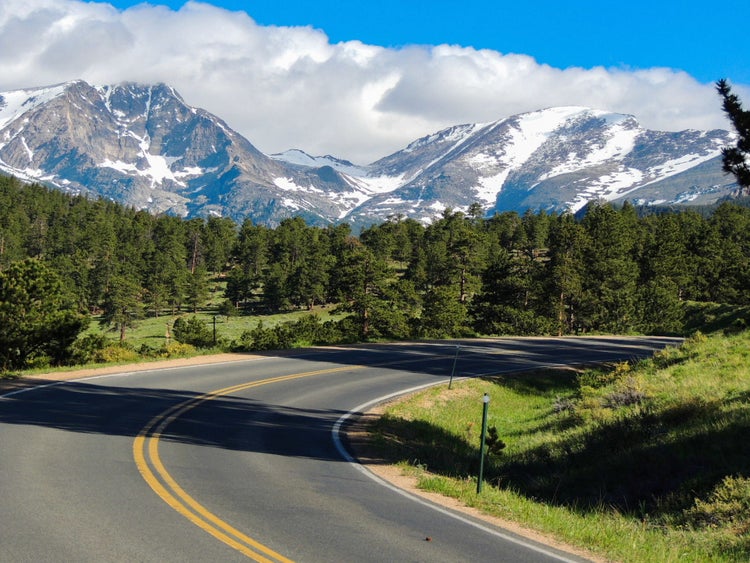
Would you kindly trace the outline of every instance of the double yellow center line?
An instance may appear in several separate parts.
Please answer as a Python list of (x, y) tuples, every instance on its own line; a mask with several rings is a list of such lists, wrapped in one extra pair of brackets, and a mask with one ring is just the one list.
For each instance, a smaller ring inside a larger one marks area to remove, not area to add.
[(155, 417), (140, 431), (133, 444), (133, 455), (137, 468), (152, 490), (177, 512), (202, 529), (221, 541), (239, 551), (254, 561), (269, 563), (283, 562), (290, 563), (291, 560), (265, 546), (227, 523), (208, 510), (188, 494), (175, 480), (164, 467), (159, 455), (159, 441), (165, 430), (171, 423), (189, 411), (210, 400), (255, 387), (314, 376), (364, 368), (359, 365), (353, 366), (346, 366), (275, 377), (224, 388), (195, 397), (170, 408)]

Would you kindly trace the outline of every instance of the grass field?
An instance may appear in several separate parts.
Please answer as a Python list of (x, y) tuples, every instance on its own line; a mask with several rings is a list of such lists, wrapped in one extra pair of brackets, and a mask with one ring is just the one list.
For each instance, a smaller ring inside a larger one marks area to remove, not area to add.
[[(93, 317), (88, 327), (78, 340), (85, 340), (88, 336), (105, 337), (103, 349), (97, 346), (98, 352), (88, 354), (85, 359), (76, 359), (70, 365), (53, 367), (43, 358), (23, 370), (0, 372), (0, 379), (10, 379), (57, 371), (61, 372), (107, 365), (122, 365), (166, 359), (205, 355), (232, 351), (232, 344), (246, 332), (255, 329), (260, 323), (266, 329), (287, 323), (292, 323), (314, 314), (322, 322), (342, 319), (347, 313), (337, 313), (333, 306), (269, 315), (236, 314), (228, 317), (217, 313), (216, 309), (206, 308), (195, 313), (183, 312), (176, 315), (149, 316), (138, 320), (134, 326), (126, 330), (123, 346), (119, 343), (119, 330), (101, 326), (97, 317)], [(196, 318), (204, 323), (209, 334), (213, 335), (215, 325), (216, 346), (197, 347), (177, 342), (173, 333), (174, 322), (178, 317)]]
[[(418, 476), (420, 487), (461, 499), (464, 503), (546, 533), (572, 545), (591, 548), (595, 553), (610, 560), (634, 562), (667, 562), (750, 561), (750, 366), (750, 332), (736, 334), (692, 337), (683, 347), (668, 349), (636, 365), (621, 363), (602, 370), (583, 371), (561, 370), (499, 376), (433, 388), (389, 406), (372, 431), (382, 456)], [(482, 494), (476, 492), (483, 393), (491, 395), (488, 427), (494, 427), (506, 448), (487, 456)]]
[[(126, 331), (126, 339), (127, 343), (138, 350), (144, 344), (151, 348), (158, 348), (166, 343), (167, 326), (172, 327), (176, 318), (180, 316), (195, 316), (204, 321), (207, 327), (213, 332), (215, 318), (217, 340), (228, 342), (238, 339), (243, 332), (253, 329), (261, 322), (268, 328), (289, 321), (295, 321), (304, 316), (311, 314), (317, 314), (322, 321), (340, 318), (340, 314), (335, 314), (332, 307), (315, 307), (312, 311), (302, 310), (287, 313), (270, 315), (242, 315), (226, 316), (220, 315), (209, 309), (200, 310), (197, 314), (182, 312), (177, 315), (162, 315), (158, 317), (147, 317), (138, 321), (135, 327)], [(94, 317), (88, 331), (99, 333), (104, 332), (110, 338), (114, 340), (119, 339), (119, 333), (114, 331), (105, 331)]]

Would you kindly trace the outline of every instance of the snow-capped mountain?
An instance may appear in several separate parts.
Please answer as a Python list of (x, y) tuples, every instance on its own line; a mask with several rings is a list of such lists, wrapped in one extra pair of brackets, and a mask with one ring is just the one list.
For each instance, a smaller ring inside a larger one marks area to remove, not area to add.
[(403, 150), (372, 164), (364, 181), (379, 177), (399, 178), (400, 184), (395, 190), (375, 196), (350, 214), (350, 220), (363, 223), (393, 214), (424, 218), (432, 217), (447, 207), (463, 209), (478, 201), (488, 210), (579, 210), (591, 199), (614, 201), (627, 199), (644, 205), (683, 202), (710, 203), (735, 190), (734, 180), (721, 171), (721, 148), (734, 142), (734, 135), (722, 130), (669, 133), (644, 130), (633, 116), (609, 113), (580, 107), (561, 107), (532, 112), (485, 124), (471, 124), (452, 127), (415, 141)]
[(507, 118), (492, 123), (457, 125), (415, 141), (402, 150), (364, 167), (331, 156), (313, 157), (298, 149), (267, 156), (217, 117), (187, 105), (171, 86), (126, 84), (97, 87), (77, 81), (51, 87), (0, 93), (0, 171), (78, 193), (102, 196), (139, 208), (188, 216), (219, 215), (273, 225), (285, 217), (300, 215), (315, 225), (346, 220), (359, 228), (397, 214), (428, 221), (448, 207), (461, 210), (478, 201), (488, 210), (578, 210), (592, 199), (631, 200), (641, 204), (688, 202), (709, 203), (731, 193), (736, 186), (721, 170), (720, 150), (734, 141), (733, 134), (722, 130), (669, 133), (644, 130), (633, 117), (578, 107), (553, 108)]
[(359, 195), (352, 199), (348, 182), (332, 168), (296, 168), (266, 156), (217, 117), (187, 105), (171, 87), (162, 84), (151, 86), (128, 84), (98, 87), (77, 81), (42, 89), (0, 93), (0, 170), (27, 179), (43, 182), (72, 192), (103, 196), (138, 208), (187, 216), (215, 214), (275, 224), (285, 217), (300, 214), (313, 223), (327, 222), (360, 203)]

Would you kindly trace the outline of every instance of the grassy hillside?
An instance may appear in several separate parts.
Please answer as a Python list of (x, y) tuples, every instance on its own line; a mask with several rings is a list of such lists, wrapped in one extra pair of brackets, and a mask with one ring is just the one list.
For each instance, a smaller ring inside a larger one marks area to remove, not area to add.
[[(635, 365), (621, 363), (602, 370), (554, 371), (506, 375), (464, 382), (450, 390), (437, 387), (392, 405), (373, 429), (382, 455), (416, 473), (423, 488), (462, 498), (465, 503), (519, 522), (617, 561), (749, 561), (750, 555), (750, 331), (729, 335), (695, 336), (679, 348), (671, 348)], [(485, 487), (480, 495), (475, 494), (483, 393), (491, 395), (488, 427), (494, 427), (506, 448), (490, 454), (485, 466)]]

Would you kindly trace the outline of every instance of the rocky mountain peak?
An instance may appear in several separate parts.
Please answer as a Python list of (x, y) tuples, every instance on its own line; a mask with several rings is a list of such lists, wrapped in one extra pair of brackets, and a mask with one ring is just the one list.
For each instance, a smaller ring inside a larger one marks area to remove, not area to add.
[(74, 192), (110, 198), (138, 208), (187, 216), (217, 214), (274, 225), (286, 217), (300, 215), (314, 224), (345, 221), (361, 227), (398, 213), (427, 222), (447, 208), (465, 209), (477, 201), (488, 210), (578, 210), (590, 199), (629, 200), (643, 204), (682, 202), (708, 203), (733, 192), (733, 181), (721, 172), (720, 150), (735, 139), (728, 131), (661, 132), (645, 130), (633, 116), (580, 107), (549, 108), (485, 123), (456, 125), (415, 140), (403, 149), (363, 167), (333, 156), (313, 157), (298, 148), (267, 157), (215, 115), (189, 105), (170, 85), (126, 83), (100, 86), (75, 81), (54, 86), (0, 93), (0, 171)]

